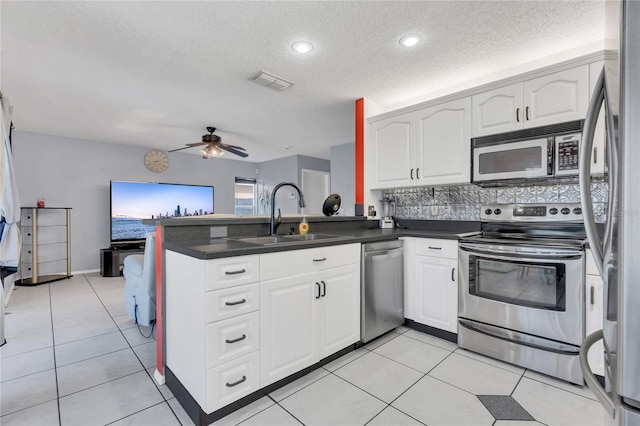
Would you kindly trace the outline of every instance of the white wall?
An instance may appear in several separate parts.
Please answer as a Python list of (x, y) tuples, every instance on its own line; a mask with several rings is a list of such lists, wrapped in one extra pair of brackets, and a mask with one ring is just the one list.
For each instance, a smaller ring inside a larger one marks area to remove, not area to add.
[(110, 242), (109, 183), (111, 179), (156, 182), (213, 185), (215, 194), (214, 208), (216, 213), (234, 213), (234, 185), (236, 176), (249, 177), (256, 176), (257, 163), (224, 159), (205, 160), (196, 155), (180, 153), (169, 153), (170, 163), (168, 171), (159, 174), (148, 171), (143, 164), (143, 158), (148, 149), (129, 146), (73, 139), (18, 131), (13, 134), (13, 150), (16, 179), (22, 206), (34, 206), (38, 197), (44, 197), (48, 207), (71, 207), (72, 271), (98, 270), (100, 264), (99, 255), (100, 249), (108, 247)]
[(341, 196), (341, 207), (339, 211), (339, 215), (355, 215), (355, 143), (349, 143), (331, 147), (331, 193), (335, 193)]

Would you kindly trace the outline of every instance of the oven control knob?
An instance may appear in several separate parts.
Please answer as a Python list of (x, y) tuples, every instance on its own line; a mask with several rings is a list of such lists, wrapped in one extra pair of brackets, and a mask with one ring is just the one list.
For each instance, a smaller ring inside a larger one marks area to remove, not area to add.
[(561, 209), (561, 213), (564, 215), (568, 215), (569, 214), (571, 210), (568, 208), (566, 207)]
[(487, 215), (491, 215), (492, 211), (492, 209), (486, 209), (484, 213)]
[(582, 211), (583, 210), (579, 207), (575, 207), (573, 210), (573, 213), (577, 215), (581, 215)]
[(501, 209), (497, 208), (493, 210), (494, 214), (499, 215), (501, 214)]
[(556, 215), (558, 213), (558, 209), (554, 207), (549, 209), (549, 213), (552, 215)]

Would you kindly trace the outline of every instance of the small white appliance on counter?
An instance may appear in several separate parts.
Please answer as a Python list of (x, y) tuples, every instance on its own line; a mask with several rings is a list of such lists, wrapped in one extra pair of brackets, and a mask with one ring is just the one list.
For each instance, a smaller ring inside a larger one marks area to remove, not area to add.
[[(395, 228), (395, 222), (394, 217), (396, 213), (396, 203), (394, 198), (390, 197), (383, 197), (382, 201), (381, 199), (383, 216), (379, 222), (379, 228), (384, 229), (390, 229)], [(393, 205), (393, 214), (391, 214), (392, 207)]]

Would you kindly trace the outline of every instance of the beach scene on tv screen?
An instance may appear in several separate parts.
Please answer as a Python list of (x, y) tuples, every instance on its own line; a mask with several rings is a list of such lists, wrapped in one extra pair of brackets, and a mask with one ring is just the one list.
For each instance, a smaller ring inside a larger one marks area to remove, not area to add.
[(213, 187), (171, 184), (162, 184), (135, 182), (125, 182), (111, 181), (111, 188), (111, 239), (115, 241), (144, 239), (147, 232), (152, 232), (155, 227), (142, 224), (142, 219), (160, 219), (178, 217), (200, 216), (213, 213)]

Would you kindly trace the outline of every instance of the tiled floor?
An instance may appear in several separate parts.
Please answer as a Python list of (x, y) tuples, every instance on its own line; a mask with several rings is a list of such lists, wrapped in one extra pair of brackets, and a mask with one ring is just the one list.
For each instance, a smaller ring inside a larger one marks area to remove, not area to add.
[[(218, 421), (216, 425), (333, 425), (350, 426), (431, 425), (604, 425), (606, 413), (588, 390), (460, 349), (449, 342), (403, 327), (323, 367)], [(155, 360), (155, 340), (143, 337), (126, 314), (123, 299), (124, 279), (104, 278), (97, 274), (85, 274), (71, 279), (33, 287), (17, 287), (12, 297), (5, 323), (6, 345), (1, 348), (0, 421), (1, 425), (175, 425), (192, 423), (166, 386), (156, 386), (153, 376)], [(520, 414), (537, 421), (495, 420), (503, 417), (504, 408), (501, 404), (520, 406)], [(477, 396), (486, 401), (497, 401), (493, 416)]]

